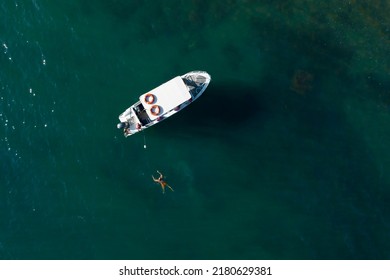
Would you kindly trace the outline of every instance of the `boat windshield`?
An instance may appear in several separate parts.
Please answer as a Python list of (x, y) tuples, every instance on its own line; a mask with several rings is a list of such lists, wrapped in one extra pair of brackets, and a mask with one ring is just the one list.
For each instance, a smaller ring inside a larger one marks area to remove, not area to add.
[(151, 122), (151, 121), (144, 107), (141, 102), (137, 102), (134, 107), (134, 109), (135, 113), (143, 126), (144, 126)]

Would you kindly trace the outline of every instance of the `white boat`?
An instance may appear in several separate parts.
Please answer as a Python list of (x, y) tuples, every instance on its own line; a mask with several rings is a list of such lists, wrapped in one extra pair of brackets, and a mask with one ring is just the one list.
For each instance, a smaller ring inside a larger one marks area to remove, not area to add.
[(161, 85), (146, 93), (142, 94), (139, 98), (139, 100), (119, 115), (120, 124), (118, 123), (117, 128), (123, 130), (125, 138), (126, 137), (130, 136), (160, 122), (165, 119), (175, 114), (186, 107), (201, 96), (207, 87), (211, 80), (210, 76), (207, 72), (201, 71), (193, 71), (180, 76), (178, 76)]

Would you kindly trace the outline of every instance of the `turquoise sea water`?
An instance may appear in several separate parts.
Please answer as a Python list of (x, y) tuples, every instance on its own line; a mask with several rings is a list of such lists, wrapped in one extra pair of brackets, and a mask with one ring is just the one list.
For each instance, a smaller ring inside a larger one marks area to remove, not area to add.
[[(3, 0), (0, 6), (0, 259), (390, 259), (390, 253), (390, 81), (390, 5), (388, 1), (194, 1), (151, 1), (99, 0), (95, 1)], [(116, 128), (117, 117), (143, 93), (176, 76), (197, 69), (209, 72), (213, 79), (203, 96), (185, 110), (145, 132), (126, 139)], [(164, 194), (151, 178), (159, 169), (175, 191)]]

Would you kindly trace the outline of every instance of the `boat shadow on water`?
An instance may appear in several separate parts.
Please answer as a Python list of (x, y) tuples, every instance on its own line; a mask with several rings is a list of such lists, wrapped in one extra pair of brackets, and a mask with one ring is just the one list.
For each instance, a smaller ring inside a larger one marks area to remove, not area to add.
[(156, 127), (157, 133), (182, 134), (191, 134), (195, 132), (200, 133), (205, 132), (212, 128), (214, 132), (223, 131), (229, 131), (233, 132), (238, 130), (246, 124), (255, 120), (260, 122), (266, 113), (266, 104), (264, 98), (264, 92), (258, 89), (241, 85), (213, 85), (212, 83), (202, 96), (192, 104), (168, 120), (163, 122)]

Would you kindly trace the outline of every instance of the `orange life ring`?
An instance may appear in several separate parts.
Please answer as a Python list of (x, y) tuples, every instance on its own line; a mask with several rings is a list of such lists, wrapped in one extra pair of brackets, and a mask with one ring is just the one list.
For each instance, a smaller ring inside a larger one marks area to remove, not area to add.
[(150, 109), (151, 114), (155, 116), (158, 116), (159, 115), (161, 111), (161, 107), (158, 105), (153, 105)]
[(144, 98), (145, 102), (145, 103), (149, 104), (153, 104), (155, 100), (155, 96), (153, 94), (149, 93), (147, 94), (146, 94)]

